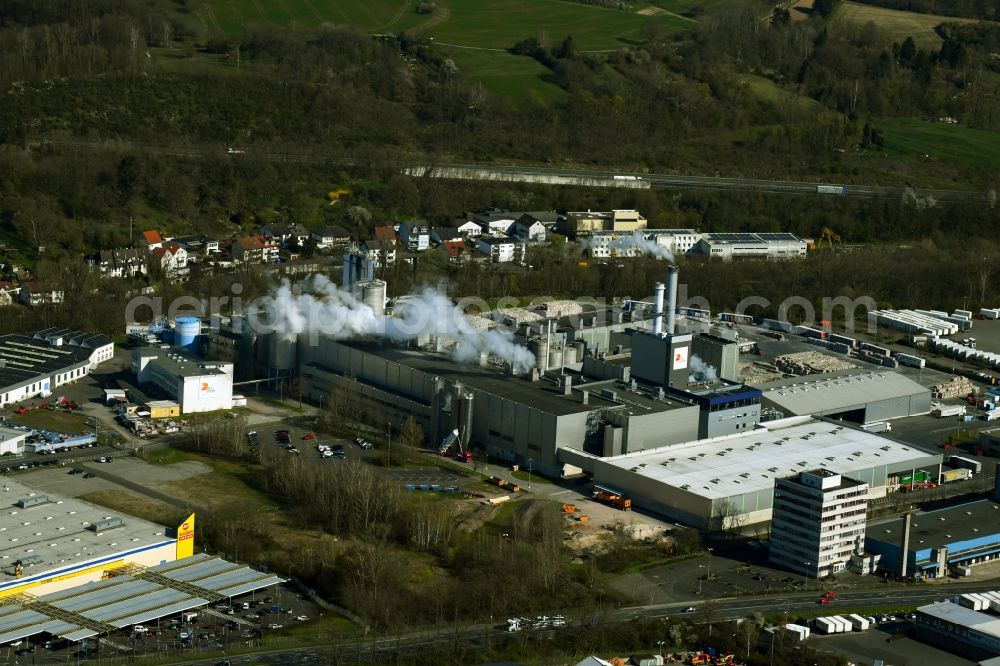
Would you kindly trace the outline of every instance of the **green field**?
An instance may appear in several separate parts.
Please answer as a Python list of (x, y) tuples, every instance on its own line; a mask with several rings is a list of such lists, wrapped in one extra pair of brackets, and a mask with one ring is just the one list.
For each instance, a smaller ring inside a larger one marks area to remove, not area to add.
[(878, 123), (878, 127), (884, 130), (887, 150), (900, 155), (962, 162), (980, 168), (1000, 169), (1000, 133), (914, 119), (892, 119)]
[(197, 5), (194, 13), (201, 25), (207, 30), (235, 34), (251, 26), (265, 24), (287, 26), (294, 24), (304, 26), (317, 26), (326, 23), (355, 26), (362, 30), (375, 33), (392, 32), (408, 29), (429, 18), (417, 15), (414, 9), (414, 3), (407, 0), (206, 0)]
[(545, 101), (552, 101), (562, 96), (563, 90), (551, 81), (552, 73), (537, 61), (527, 56), (517, 56), (504, 51), (492, 51), (445, 47), (447, 54), (467, 77), (480, 81), (484, 87), (495, 93), (515, 100), (527, 91), (532, 91)]
[(835, 12), (834, 25), (843, 31), (853, 31), (870, 22), (874, 24), (894, 41), (901, 42), (911, 36), (919, 46), (936, 49), (940, 48), (942, 40), (934, 30), (937, 25), (947, 22), (966, 23), (975, 23), (973, 20), (889, 9), (852, 2), (842, 2)]
[[(416, 0), (204, 0), (193, 10), (197, 20), (205, 30), (234, 34), (256, 24), (316, 26), (326, 23), (354, 26), (371, 33), (393, 33), (405, 30), (413, 30), (444, 43), (479, 48), (507, 48), (524, 38), (546, 35), (552, 40), (560, 40), (571, 34), (581, 50), (612, 50), (637, 40), (641, 27), (651, 21), (677, 28), (690, 28), (694, 21), (668, 13), (650, 15), (607, 9), (560, 0), (437, 0), (435, 13), (428, 15), (418, 15), (415, 10)], [(678, 9), (684, 9), (689, 3), (677, 1)]]

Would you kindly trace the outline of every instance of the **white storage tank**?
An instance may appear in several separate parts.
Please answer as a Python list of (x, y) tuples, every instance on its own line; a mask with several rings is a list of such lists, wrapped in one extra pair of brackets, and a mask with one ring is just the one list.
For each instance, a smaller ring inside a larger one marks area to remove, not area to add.
[(565, 365), (575, 365), (578, 361), (578, 357), (577, 350), (575, 346), (570, 345), (564, 348), (564, 356), (563, 360)]
[(548, 363), (548, 368), (561, 368), (563, 365), (563, 348), (554, 346), (549, 350)]
[(372, 280), (354, 283), (353, 289), (355, 298), (371, 309), (376, 317), (384, 316), (386, 300), (386, 283), (381, 280)]

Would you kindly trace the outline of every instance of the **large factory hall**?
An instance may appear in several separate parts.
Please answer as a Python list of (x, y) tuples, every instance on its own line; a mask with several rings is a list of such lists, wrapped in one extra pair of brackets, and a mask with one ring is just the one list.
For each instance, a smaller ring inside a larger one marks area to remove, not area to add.
[(707, 313), (677, 307), (678, 269), (671, 266), (651, 301), (630, 301), (603, 308), (556, 302), (530, 309), (514, 309), (473, 318), (476, 328), (506, 327), (515, 342), (533, 351), (537, 362), (529, 371), (516, 373), (509, 363), (484, 352), (477, 363), (457, 362), (451, 354), (457, 341), (425, 334), (405, 343), (334, 336), (255, 335), (236, 326), (231, 334), (242, 338), (260, 373), (300, 375), (311, 399), (322, 403), (345, 383), (380, 406), (396, 428), (411, 416), (420, 424), (433, 447), (456, 429), (466, 446), (511, 463), (526, 464), (554, 479), (584, 475), (625, 492), (639, 505), (692, 525), (711, 525), (723, 504), (739, 506), (745, 522), (769, 521), (773, 478), (824, 465), (839, 473), (865, 476), (876, 494), (884, 491), (889, 476), (915, 468), (940, 469), (941, 457), (860, 429), (864, 423), (928, 413), (931, 391), (907, 376), (851, 355), (839, 355), (788, 337), (789, 356), (827, 359), (834, 370), (808, 374), (781, 371), (753, 382), (742, 380), (740, 356), (755, 347), (753, 326), (706, 319)]

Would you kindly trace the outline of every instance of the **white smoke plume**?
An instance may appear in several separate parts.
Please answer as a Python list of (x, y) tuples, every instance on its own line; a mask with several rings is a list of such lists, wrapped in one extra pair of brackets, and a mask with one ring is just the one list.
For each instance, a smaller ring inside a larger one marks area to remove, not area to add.
[[(674, 259), (672, 253), (664, 246), (651, 239), (646, 238), (642, 232), (637, 230), (628, 235), (619, 236), (611, 241), (607, 246), (612, 250), (632, 250), (640, 254), (646, 254), (673, 263)], [(601, 246), (592, 236), (581, 239), (580, 244), (583, 250), (592, 250)]]
[(689, 362), (689, 381), (693, 382), (714, 381), (718, 380), (718, 375), (715, 367), (707, 363), (697, 355), (691, 355)]
[(323, 276), (316, 275), (304, 282), (301, 289), (296, 289), (286, 280), (265, 302), (268, 320), (265, 327), (283, 333), (325, 335), (336, 339), (355, 338), (384, 338), (396, 341), (405, 341), (427, 334), (456, 341), (451, 355), (457, 362), (478, 362), (481, 354), (487, 353), (509, 362), (517, 372), (528, 371), (535, 363), (534, 355), (526, 348), (515, 343), (510, 332), (496, 329), (479, 331), (471, 324), (462, 311), (445, 296), (430, 288), (413, 295), (397, 306), (394, 316), (379, 316), (367, 305)]

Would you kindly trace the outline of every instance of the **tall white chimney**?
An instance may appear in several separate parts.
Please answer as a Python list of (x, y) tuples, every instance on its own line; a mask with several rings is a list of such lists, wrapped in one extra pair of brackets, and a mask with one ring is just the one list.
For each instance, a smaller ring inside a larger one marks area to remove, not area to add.
[(668, 268), (667, 281), (667, 288), (666, 333), (673, 336), (676, 332), (676, 314), (678, 290), (678, 274), (679, 270), (676, 265), (672, 265)]
[(657, 336), (662, 335), (664, 306), (664, 295), (665, 287), (664, 283), (659, 282), (655, 284), (654, 294), (655, 292), (654, 307), (654, 332)]

